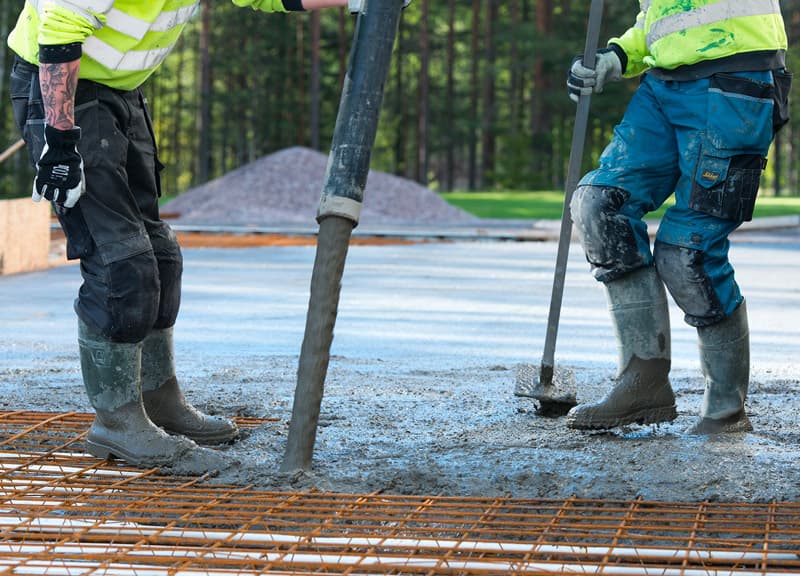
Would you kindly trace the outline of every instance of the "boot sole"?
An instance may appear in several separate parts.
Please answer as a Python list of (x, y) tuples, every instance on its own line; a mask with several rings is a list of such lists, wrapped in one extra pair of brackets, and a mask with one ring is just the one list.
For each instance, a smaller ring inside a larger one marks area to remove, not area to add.
[(150, 458), (145, 461), (124, 450), (122, 450), (117, 446), (101, 443), (87, 439), (86, 442), (86, 449), (89, 454), (100, 459), (118, 459), (137, 467), (152, 467), (168, 465), (172, 462), (172, 458), (165, 458), (161, 461), (154, 458)]
[(687, 434), (692, 435), (699, 435), (703, 436), (707, 435), (752, 432), (754, 429), (746, 414), (742, 410), (741, 413), (737, 414), (732, 418), (717, 420), (704, 418), (700, 418), (697, 423), (687, 430)]
[(205, 435), (191, 432), (173, 430), (173, 429), (161, 426), (163, 430), (168, 433), (175, 436), (183, 436), (192, 440), (198, 444), (209, 445), (217, 445), (231, 442), (237, 439), (240, 435), (238, 428), (231, 432), (225, 433), (209, 434)]
[(647, 425), (673, 421), (677, 418), (677, 414), (676, 405), (646, 409), (631, 413), (625, 414), (612, 418), (598, 418), (586, 417), (581, 420), (574, 416), (567, 419), (567, 426), (573, 429), (596, 430), (608, 429), (631, 424)]

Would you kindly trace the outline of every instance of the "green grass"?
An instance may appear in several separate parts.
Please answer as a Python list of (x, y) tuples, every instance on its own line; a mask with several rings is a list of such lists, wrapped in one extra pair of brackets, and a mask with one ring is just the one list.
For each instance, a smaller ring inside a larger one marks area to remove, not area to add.
[[(560, 219), (563, 207), (564, 192), (551, 191), (521, 192), (513, 191), (491, 191), (489, 192), (456, 192), (442, 193), (441, 197), (451, 204), (479, 217), (497, 219)], [(753, 217), (764, 217), (800, 214), (800, 196), (783, 197), (759, 196)], [(648, 219), (658, 219), (673, 202), (669, 201), (658, 210), (648, 215)]]

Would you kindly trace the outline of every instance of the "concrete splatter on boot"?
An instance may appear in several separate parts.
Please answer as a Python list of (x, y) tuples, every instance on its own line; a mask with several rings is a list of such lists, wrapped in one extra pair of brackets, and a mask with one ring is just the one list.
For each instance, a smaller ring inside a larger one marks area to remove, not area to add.
[(567, 414), (567, 426), (577, 429), (607, 429), (633, 423), (648, 424), (672, 421), (677, 415), (674, 395), (668, 377), (670, 366), (670, 327), (666, 291), (654, 267), (644, 267), (606, 285), (609, 306), (618, 344), (618, 372), (614, 386), (597, 402), (576, 406)]
[(219, 444), (234, 440), (239, 434), (238, 428), (233, 421), (222, 417), (207, 415), (196, 408), (187, 401), (180, 388), (176, 376), (174, 358), (173, 327), (151, 331), (142, 343), (142, 390), (145, 409), (150, 419), (169, 433), (182, 435), (202, 444)]
[(223, 456), (212, 450), (202, 448), (187, 438), (170, 436), (150, 421), (145, 412), (141, 397), (140, 378), (141, 344), (119, 343), (113, 342), (90, 330), (83, 322), (79, 320), (79, 347), (83, 379), (88, 396), (96, 414), (87, 436), (86, 442), (87, 452), (98, 458), (119, 458), (137, 467), (167, 467), (184, 473), (199, 474), (224, 468), (227, 464)]
[(570, 411), (567, 417), (567, 423), (570, 428), (581, 429), (608, 429), (629, 424), (652, 424), (671, 421), (677, 417), (675, 398), (668, 379), (670, 365), (669, 361), (656, 359), (644, 360), (634, 356), (625, 369), (616, 379), (614, 386), (597, 402), (577, 406)]
[(700, 417), (687, 432), (691, 434), (703, 434), (745, 432), (754, 430), (744, 410), (749, 383), (749, 329), (745, 302), (743, 300), (739, 307), (728, 317), (716, 324), (697, 329), (701, 364), (702, 370), (705, 377), (705, 391)]

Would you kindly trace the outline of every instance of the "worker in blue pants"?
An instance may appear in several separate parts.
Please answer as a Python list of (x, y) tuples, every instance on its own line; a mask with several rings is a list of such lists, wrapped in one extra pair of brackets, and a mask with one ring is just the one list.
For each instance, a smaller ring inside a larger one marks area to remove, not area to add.
[[(670, 330), (665, 285), (687, 322), (697, 329), (701, 364), (705, 379), (705, 394), (699, 417), (688, 432), (698, 434), (752, 430), (744, 408), (749, 381), (749, 334), (746, 306), (729, 259), (729, 234), (752, 217), (761, 176), (773, 136), (788, 119), (788, 93), (792, 75), (785, 69), (786, 35), (777, 1), (689, 1), (644, 0), (634, 26), (597, 53), (595, 69), (586, 68), (577, 56), (569, 72), (568, 86), (575, 101), (581, 93), (602, 92), (605, 82), (641, 75), (641, 81), (596, 168), (581, 179), (571, 202), (571, 213), (594, 277), (604, 284), (618, 344), (619, 362), (615, 385), (600, 401), (574, 407), (568, 415), (568, 426), (580, 429), (605, 429), (632, 423), (655, 423), (673, 420), (677, 414), (670, 381)], [(675, 204), (665, 212), (652, 249), (643, 217), (674, 195)]]

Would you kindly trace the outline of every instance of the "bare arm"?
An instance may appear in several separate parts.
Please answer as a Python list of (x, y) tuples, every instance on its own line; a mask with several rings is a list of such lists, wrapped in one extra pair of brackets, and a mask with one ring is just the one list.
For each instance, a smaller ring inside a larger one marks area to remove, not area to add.
[(44, 135), (45, 145), (37, 162), (32, 197), (35, 202), (44, 198), (65, 209), (72, 208), (86, 191), (82, 159), (77, 149), (81, 134), (80, 128), (75, 125), (75, 95), (78, 82), (80, 53), (79, 45), (40, 46), (39, 84), (41, 89), (45, 118)]
[[(363, 10), (363, 0), (360, 0), (356, 2), (348, 2), (348, 0), (298, 0), (302, 5), (302, 9), (307, 10), (312, 10), (337, 7), (347, 7), (354, 13)], [(403, 4), (403, 8), (406, 8), (411, 2), (411, 0), (404, 0)], [(289, 0), (284, 0), (284, 5), (287, 1)]]
[(340, 7), (345, 7), (348, 5), (347, 0), (302, 0), (302, 5), (305, 10), (314, 10), (323, 8)]
[(68, 130), (74, 128), (74, 109), (75, 93), (79, 75), (80, 59), (72, 61), (60, 63), (46, 63), (40, 65), (40, 84), (45, 112), (45, 118), (46, 124), (60, 130)]

